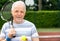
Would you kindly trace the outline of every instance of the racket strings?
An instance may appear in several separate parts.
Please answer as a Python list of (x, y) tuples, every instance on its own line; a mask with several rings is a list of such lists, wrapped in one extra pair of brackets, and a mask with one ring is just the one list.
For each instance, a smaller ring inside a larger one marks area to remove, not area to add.
[(11, 10), (12, 2), (8, 2), (6, 3), (5, 3), (1, 10), (2, 15), (1, 15), (3, 20), (4, 20), (7, 21), (5, 20), (10, 21), (12, 17), (11, 16)]

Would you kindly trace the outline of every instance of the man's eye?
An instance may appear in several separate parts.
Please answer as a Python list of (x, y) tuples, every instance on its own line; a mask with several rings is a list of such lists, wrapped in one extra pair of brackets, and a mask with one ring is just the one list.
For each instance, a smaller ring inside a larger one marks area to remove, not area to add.
[(14, 12), (19, 12), (17, 10)]
[(23, 11), (20, 12), (23, 13)]

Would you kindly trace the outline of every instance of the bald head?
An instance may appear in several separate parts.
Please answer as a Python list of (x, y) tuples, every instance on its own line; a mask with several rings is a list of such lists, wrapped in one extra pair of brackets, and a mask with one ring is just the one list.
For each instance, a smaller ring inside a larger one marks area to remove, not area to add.
[(14, 7), (18, 6), (22, 6), (26, 12), (26, 6), (24, 2), (22, 1), (17, 1), (13, 3), (12, 6), (11, 10), (16, 9)]

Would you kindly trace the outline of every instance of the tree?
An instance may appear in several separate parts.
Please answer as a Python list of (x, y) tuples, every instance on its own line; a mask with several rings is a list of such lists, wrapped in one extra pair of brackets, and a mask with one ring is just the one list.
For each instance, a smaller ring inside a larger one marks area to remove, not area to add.
[(7, 2), (7, 0), (0, 0), (0, 11), (5, 2)]
[(48, 0), (42, 0), (42, 10), (60, 10), (60, 0), (52, 0), (46, 1)]

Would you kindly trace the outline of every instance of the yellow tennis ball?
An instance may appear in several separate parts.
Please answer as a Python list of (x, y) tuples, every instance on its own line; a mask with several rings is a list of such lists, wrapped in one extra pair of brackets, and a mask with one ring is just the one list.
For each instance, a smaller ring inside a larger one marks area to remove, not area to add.
[(21, 36), (21, 40), (23, 41), (27, 41), (27, 37), (25, 36)]

